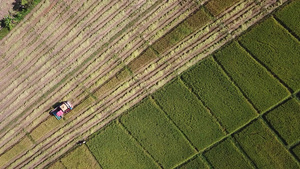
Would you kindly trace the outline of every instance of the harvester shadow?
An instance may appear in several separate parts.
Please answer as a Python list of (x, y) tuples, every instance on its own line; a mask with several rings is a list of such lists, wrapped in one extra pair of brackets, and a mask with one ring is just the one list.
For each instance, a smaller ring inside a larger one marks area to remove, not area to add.
[(60, 102), (56, 102), (55, 104), (51, 106), (51, 110), (49, 110), (49, 114), (53, 116), (52, 112), (53, 110), (54, 109), (60, 105), (62, 103)]

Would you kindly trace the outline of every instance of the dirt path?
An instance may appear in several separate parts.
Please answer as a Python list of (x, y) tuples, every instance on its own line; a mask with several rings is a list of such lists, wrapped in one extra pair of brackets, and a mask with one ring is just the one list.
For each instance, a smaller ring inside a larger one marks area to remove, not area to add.
[[(6, 73), (13, 72), (7, 75), (12, 79), (3, 91), (5, 95), (0, 101), (1, 118), (0, 127), (0, 154), (6, 151), (25, 135), (50, 117), (46, 112), (41, 114), (58, 100), (74, 100), (75, 105), (84, 100), (86, 96), (93, 94), (98, 89), (91, 86), (96, 83), (102, 84), (121, 70), (124, 65), (123, 60), (132, 60), (148, 47), (148, 43), (163, 26), (168, 31), (181, 21), (176, 19), (187, 11), (191, 13), (196, 10), (194, 1), (188, 1), (182, 6), (178, 5), (178, 1), (157, 1), (149, 4), (141, 0), (133, 3), (132, 1), (121, 4), (113, 3), (90, 15), (81, 15), (85, 11), (78, 11), (78, 15), (71, 18), (87, 18), (81, 24), (79, 20), (73, 24), (75, 32), (64, 32), (62, 36), (47, 32), (47, 28), (51, 28), (51, 24), (34, 29), (40, 30), (38, 37), (44, 37), (36, 42), (30, 33), (21, 35), (35, 42), (26, 46), (31, 52), (39, 49), (38, 44), (52, 38), (50, 47), (45, 46), (45, 53), (29, 55), (37, 60), (30, 66), (26, 66), (29, 62), (17, 62), (18, 65), (23, 63), (24, 70), (17, 71), (26, 72), (24, 76), (15, 73), (14, 69), (8, 68)], [(90, 106), (82, 108), (75, 116), (70, 117), (65, 123), (52, 130), (36, 141), (29, 151), (25, 151), (9, 161), (6, 166), (13, 168), (24, 168), (43, 167), (54, 160), (74, 146), (77, 141), (83, 137), (85, 138), (118, 116), (127, 109), (166, 83), (178, 74), (219, 48), (276, 8), (281, 5), (271, 0), (258, 4), (250, 0), (245, 0), (221, 14), (216, 21), (209, 24), (207, 28), (196, 31), (193, 35), (183, 40), (141, 69), (130, 78), (96, 99)], [(26, 49), (22, 49), (17, 52), (7, 50), (3, 54), (11, 53), (10, 61), (13, 65), (18, 52)], [(68, 7), (58, 7), (53, 4), (51, 9), (47, 6), (45, 9), (62, 11)], [(80, 4), (68, 4), (70, 10), (67, 16), (72, 17), (72, 9)], [(57, 69), (49, 69), (49, 65), (54, 64), (58, 62)], [(151, 22), (141, 24), (143, 20), (148, 20), (153, 22), (155, 26), (151, 28)], [(37, 18), (45, 17), (55, 21), (51, 16), (38, 15)], [(79, 27), (86, 24), (90, 26), (81, 31)], [(13, 45), (13, 40), (8, 38), (6, 44)], [(91, 0), (85, 8), (97, 2)], [(15, 89), (8, 88), (13, 84), (19, 88)], [(40, 62), (38, 60), (44, 57), (51, 57)], [(219, 26), (219, 22), (226, 23), (224, 27)], [(17, 45), (20, 47), (25, 45), (25, 41)], [(39, 23), (34, 18), (29, 22)], [(100, 17), (100, 13), (103, 18), (96, 22), (95, 20)], [(105, 15), (105, 11), (113, 10)], [(144, 39), (140, 36), (145, 34)], [(5, 42), (0, 43), (5, 46)], [(5, 77), (5, 73), (0, 75)]]
[(0, 20), (4, 18), (5, 16), (9, 15), (9, 12), (13, 12), (13, 8), (14, 6), (13, 2), (14, 4), (16, 0), (0, 0)]

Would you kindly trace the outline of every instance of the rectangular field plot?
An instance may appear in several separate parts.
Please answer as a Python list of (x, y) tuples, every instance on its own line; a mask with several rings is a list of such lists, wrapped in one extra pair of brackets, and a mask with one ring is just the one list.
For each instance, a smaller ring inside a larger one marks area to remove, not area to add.
[(182, 75), (183, 79), (187, 84), (199, 97), (203, 101), (205, 105), (209, 107), (213, 114), (218, 118), (221, 123), (228, 131), (232, 131), (249, 121), (252, 118), (256, 116), (255, 111), (245, 98), (240, 94), (235, 86), (229, 80), (220, 69), (215, 61), (211, 58), (207, 58), (191, 69), (187, 72)]
[(300, 19), (300, 2), (299, 0), (295, 0), (293, 1), (285, 7), (283, 8), (275, 14), (281, 21), (299, 37), (300, 37), (300, 25), (299, 27)]
[(201, 8), (188, 17), (182, 22), (169, 32), (153, 44), (153, 48), (161, 54), (163, 53), (171, 47), (183, 39), (194, 31), (198, 29), (199, 29), (205, 25), (210, 21), (210, 17), (209, 16), (203, 9), (204, 8)]
[(211, 144), (219, 138), (225, 136), (220, 127), (212, 118), (213, 118), (205, 108), (195, 96), (185, 87), (183, 85), (180, 81), (176, 80), (155, 93), (154, 97), (162, 107), (162, 108), (175, 123), (185, 134), (188, 138), (198, 150), (200, 150)]
[(288, 85), (289, 87), (295, 91), (300, 89), (300, 45), (299, 41), (290, 35), (286, 29), (277, 24), (275, 20), (272, 17), (257, 25), (243, 36), (240, 39), (241, 44), (247, 48), (254, 56), (256, 58)]
[(156, 160), (165, 168), (170, 168), (175, 166), (179, 164), (187, 158), (195, 154), (196, 152), (190, 145), (180, 132), (174, 126), (157, 107), (155, 107), (150, 99), (146, 99), (137, 106), (132, 109), (126, 114), (121, 117), (121, 121), (129, 132), (135, 137), (138, 141), (153, 157)]
[(265, 69), (260, 65), (244, 50), (235, 42), (226, 47), (216, 54), (215, 53), (216, 58), (223, 67), (226, 72), (231, 76), (233, 80), (241, 89), (245, 94), (252, 102), (259, 111), (263, 111), (267, 109), (271, 106), (281, 101), (281, 100), (289, 95), (289, 93), (287, 89)]
[(237, 168), (250, 169), (252, 168), (248, 161), (247, 161), (237, 149), (237, 147), (229, 140), (231, 139), (225, 139), (227, 140), (221, 142), (215, 146), (211, 149), (204, 153), (204, 155), (215, 169), (216, 168), (224, 169), (226, 168), (230, 169)]
[(298, 159), (300, 159), (300, 144), (297, 145), (297, 146), (292, 149), (293, 153), (297, 156)]
[(216, 16), (223, 12), (228, 8), (232, 6), (241, 0), (211, 0), (209, 1), (207, 2), (209, 3), (206, 3), (205, 7), (211, 12), (213, 16)]
[(199, 157), (200, 156), (196, 156), (196, 157), (190, 160), (182, 165), (176, 168), (179, 169), (208, 169), (208, 167), (203, 163)]
[(270, 112), (265, 116), (267, 120), (285, 141), (287, 144), (291, 144), (298, 140), (300, 140), (300, 106), (296, 99), (291, 99), (273, 110)]
[(61, 163), (67, 168), (78, 168), (78, 169), (82, 168), (86, 168), (99, 169), (101, 168), (98, 163), (93, 156), (89, 150), (85, 145), (83, 145), (79, 147), (72, 151), (61, 159)]
[(21, 153), (29, 149), (33, 144), (33, 142), (26, 136), (22, 138), (20, 142), (16, 144), (10, 149), (0, 156), (0, 167), (4, 165), (14, 158), (15, 157)]
[(291, 155), (279, 142), (271, 133), (269, 129), (260, 121), (255, 121), (233, 136), (237, 139), (237, 140), (243, 149), (258, 168), (268, 168), (272, 169), (277, 168), (299, 168), (299, 167)]
[(92, 153), (103, 168), (130, 168), (128, 169), (135, 168), (159, 168), (149, 156), (145, 154), (145, 152), (136, 144), (135, 140), (130, 137), (116, 122), (114, 122), (108, 126), (95, 135), (92, 139), (87, 142), (87, 144)]

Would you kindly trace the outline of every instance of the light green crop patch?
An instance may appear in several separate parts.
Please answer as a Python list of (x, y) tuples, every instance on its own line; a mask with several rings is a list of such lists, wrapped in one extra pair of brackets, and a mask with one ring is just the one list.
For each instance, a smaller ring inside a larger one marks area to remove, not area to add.
[(77, 105), (76, 105), (74, 109), (68, 113), (67, 112), (64, 116), (65, 119), (68, 119), (73, 116), (77, 116), (80, 112), (81, 111), (90, 107), (93, 106), (94, 103), (96, 103), (96, 101), (93, 97), (89, 96), (82, 101), (82, 102)]
[(198, 96), (219, 120), (221, 123), (229, 132), (232, 131), (246, 123), (252, 118), (256, 116), (255, 110), (242, 95), (238, 91), (238, 90), (232, 83), (224, 74), (224, 72), (220, 69), (215, 61), (211, 58), (207, 58), (191, 69), (183, 74), (182, 78), (187, 84)]
[(131, 77), (131, 75), (128, 69), (126, 68), (124, 68), (114, 76), (103, 84), (99, 89), (97, 89), (93, 95), (97, 97), (98, 98), (102, 98), (102, 96), (103, 94), (108, 92), (114, 89), (120, 85)]
[(188, 17), (182, 22), (169, 32), (153, 44), (153, 48), (161, 54), (163, 53), (177, 43), (182, 40), (194, 31), (198, 29), (199, 29), (205, 25), (210, 21), (210, 17), (209, 16), (203, 9), (204, 8), (200, 8), (199, 10)]
[(205, 165), (197, 155), (196, 157), (189, 161), (178, 167), (176, 168), (179, 169), (208, 169), (207, 165), (206, 167)]
[(87, 142), (87, 144), (92, 153), (103, 168), (129, 168), (127, 169), (136, 168), (158, 168), (153, 160), (149, 156), (145, 154), (141, 147), (138, 146), (134, 139), (129, 136), (116, 122), (114, 122), (96, 134), (91, 140)]
[(48, 169), (66, 169), (66, 167), (59, 161), (54, 162), (56, 163), (51, 164), (48, 168), (46, 167)]
[(208, 160), (212, 165), (215, 168), (220, 168), (224, 169), (227, 168), (229, 169), (236, 168), (251, 169), (252, 167), (237, 149), (237, 147), (233, 145), (230, 139), (226, 139), (226, 140), (218, 144), (208, 151), (204, 153)]
[(58, 120), (53, 116), (51, 116), (47, 118), (46, 121), (43, 122), (39, 124), (36, 128), (32, 130), (30, 134), (32, 138), (36, 141), (37, 141), (43, 137), (44, 136), (45, 136), (51, 131), (56, 128), (59, 128), (62, 124), (62, 122)]
[(299, 38), (300, 36), (300, 25), (299, 27), (300, 19), (300, 2), (299, 0), (295, 0), (293, 1), (285, 7), (278, 11), (275, 15), (287, 26), (295, 33), (296, 33)]
[(179, 164), (184, 160), (189, 157), (195, 154), (196, 152), (183, 137), (175, 127), (175, 126), (170, 123), (163, 113), (156, 107), (153, 104), (150, 99), (146, 99), (137, 106), (132, 109), (126, 114), (121, 117), (121, 121), (127, 129), (132, 135), (153, 157), (153, 158), (165, 168), (170, 168), (175, 166)]
[(300, 106), (297, 100), (293, 99), (291, 99), (273, 110), (266, 115), (267, 120), (279, 134), (285, 141), (287, 144), (291, 144), (300, 139)]
[(155, 52), (152, 48), (148, 47), (144, 52), (128, 64), (128, 66), (129, 70), (130, 70), (134, 73), (135, 73), (141, 69), (145, 67), (144, 66), (148, 64), (152, 61), (157, 58), (157, 56)]
[(94, 169), (99, 169), (101, 168), (96, 160), (86, 146), (83, 145), (79, 147), (72, 151), (61, 159), (61, 163), (67, 168), (87, 169), (89, 168)]
[(213, 16), (216, 16), (220, 14), (230, 7), (234, 5), (235, 4), (241, 0), (209, 0), (208, 3), (205, 4), (205, 7), (211, 12)]
[(215, 55), (217, 59), (223, 67), (226, 72), (231, 76), (233, 80), (240, 88), (251, 101), (260, 112), (265, 110), (277, 103), (289, 95), (288, 90), (276, 79), (265, 69), (260, 65), (244, 50), (235, 42), (227, 46)]
[(200, 150), (211, 144), (219, 138), (225, 136), (220, 127), (212, 118), (213, 118), (205, 108), (200, 102), (195, 95), (194, 95), (179, 81), (177, 80), (167, 85), (155, 93), (154, 97), (162, 107), (162, 108), (174, 122), (185, 134), (193, 144), (196, 148)]
[(15, 157), (21, 153), (29, 149), (33, 144), (33, 142), (26, 136), (24, 137), (23, 137), (21, 141), (15, 145), (10, 149), (0, 156), (0, 167), (6, 164)]
[(292, 157), (288, 152), (271, 133), (269, 129), (259, 121), (255, 121), (233, 136), (237, 139), (237, 140), (242, 148), (247, 154), (249, 157), (255, 164), (259, 168), (273, 169), (276, 168), (299, 168), (299, 167)]
[(296, 90), (300, 89), (300, 45), (299, 41), (292, 36), (288, 31), (276, 23), (275, 18), (270, 18), (259, 24), (240, 38), (240, 43), (244, 46), (260, 61), (274, 73), (282, 80), (291, 88), (296, 91)]

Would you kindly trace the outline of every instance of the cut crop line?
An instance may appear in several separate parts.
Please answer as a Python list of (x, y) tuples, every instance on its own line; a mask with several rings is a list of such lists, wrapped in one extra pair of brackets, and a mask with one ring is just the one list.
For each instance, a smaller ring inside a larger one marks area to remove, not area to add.
[(273, 72), (272, 72), (270, 68), (261, 61), (255, 56), (254, 55), (253, 53), (242, 44), (241, 44), (239, 40), (235, 41), (240, 45), (240, 47), (244, 49), (253, 59), (263, 67), (276, 79), (288, 90), (290, 94), (293, 93), (293, 90), (281, 79)]

